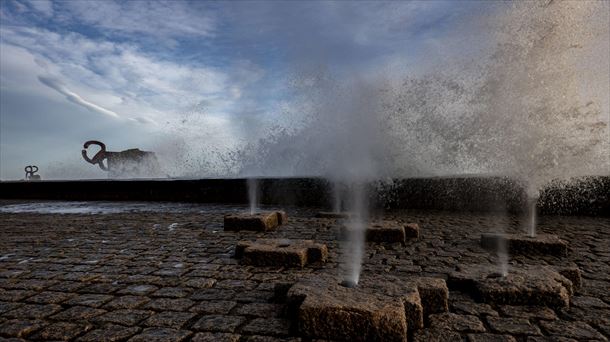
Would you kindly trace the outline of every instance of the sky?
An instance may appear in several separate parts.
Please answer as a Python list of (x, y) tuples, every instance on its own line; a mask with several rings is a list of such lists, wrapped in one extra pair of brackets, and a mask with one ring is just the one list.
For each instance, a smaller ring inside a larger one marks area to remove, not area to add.
[(103, 141), (112, 152), (138, 147), (163, 155), (172, 177), (221, 176), (234, 172), (237, 163), (234, 156), (279, 127), (285, 131), (298, 128), (298, 116), (286, 114), (298, 110), (295, 99), (299, 88), (320, 70), (331, 70), (334, 76), (372, 73), (381, 68), (393, 67), (415, 71), (428, 63), (430, 51), (441, 51), (447, 47), (441, 44), (447, 36), (456, 35), (455, 26), (473, 15), (480, 15), (494, 8), (489, 3), (470, 1), (352, 2), (314, 1), (291, 2), (122, 1), (98, 1), (0, 0), (0, 179), (22, 179), (25, 165), (39, 165), (42, 178), (106, 178), (105, 173), (82, 159), (80, 152), (83, 142), (93, 139)]

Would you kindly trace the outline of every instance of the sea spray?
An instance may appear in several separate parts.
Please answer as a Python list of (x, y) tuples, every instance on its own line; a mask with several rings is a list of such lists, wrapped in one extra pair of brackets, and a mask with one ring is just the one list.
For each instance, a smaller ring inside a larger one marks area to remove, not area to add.
[(250, 213), (251, 215), (255, 214), (258, 208), (258, 180), (255, 178), (248, 178), (247, 181), (248, 192), (249, 202)]
[(357, 285), (359, 281), (360, 277), (365, 247), (365, 232), (369, 222), (368, 209), (367, 187), (365, 183), (361, 182), (354, 182), (349, 184), (348, 191), (350, 197), (348, 202), (349, 210), (353, 213), (347, 220), (346, 225), (348, 234), (347, 239), (346, 252), (344, 256), (344, 261), (347, 271), (344, 277), (345, 282)]

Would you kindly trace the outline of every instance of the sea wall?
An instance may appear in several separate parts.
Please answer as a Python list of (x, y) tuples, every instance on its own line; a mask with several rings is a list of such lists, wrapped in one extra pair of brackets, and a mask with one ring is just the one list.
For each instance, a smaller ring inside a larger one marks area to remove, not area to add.
[[(0, 199), (60, 200), (161, 201), (213, 203), (248, 203), (248, 191), (245, 179), (156, 179), (152, 180), (91, 180), (27, 182), (23, 181), (0, 181)], [(520, 183), (505, 177), (441, 177), (400, 179), (370, 184), (371, 204), (380, 209), (426, 209), (464, 211), (505, 211), (517, 213), (526, 209), (525, 191)], [(583, 177), (567, 183), (553, 182), (543, 189), (537, 205), (541, 214), (610, 216), (610, 177)], [(260, 178), (259, 187), (261, 203), (304, 206), (329, 207), (332, 202), (332, 186), (327, 180), (319, 178)]]

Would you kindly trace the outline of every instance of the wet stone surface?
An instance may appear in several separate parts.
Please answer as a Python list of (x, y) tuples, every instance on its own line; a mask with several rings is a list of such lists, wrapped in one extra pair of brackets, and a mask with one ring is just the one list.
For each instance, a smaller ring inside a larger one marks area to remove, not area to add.
[(270, 266), (303, 267), (307, 264), (326, 261), (328, 257), (328, 251), (325, 244), (316, 243), (312, 240), (269, 239), (258, 239), (254, 241), (241, 241), (236, 245), (235, 252), (235, 257), (241, 259), (244, 264), (258, 266)]
[[(230, 212), (244, 212), (244, 207), (224, 205), (201, 205), (189, 213), (167, 211), (100, 214), (68, 214), (0, 213), (0, 340), (145, 341), (311, 341), (299, 333), (298, 325), (286, 297), (291, 286), (306, 278), (336, 277), (345, 273), (346, 249), (341, 239), (342, 219), (314, 217), (322, 208), (284, 208), (291, 219), (274, 231), (224, 231), (224, 215)], [(509, 271), (517, 270), (525, 266), (548, 266), (572, 282), (574, 292), (567, 307), (551, 305), (484, 303), (467, 291), (450, 290), (448, 299), (432, 286), (428, 294), (418, 288), (423, 316), (423, 328), (412, 329), (416, 324), (407, 325), (409, 341), (606, 341), (610, 335), (610, 313), (610, 218), (557, 217), (539, 216), (539, 234), (552, 234), (569, 243), (566, 256), (517, 254), (509, 256)], [(478, 265), (497, 268), (497, 254), (480, 246), (480, 234), (503, 228), (508, 234), (521, 234), (524, 222), (520, 217), (490, 214), (408, 211), (373, 216), (373, 220), (417, 223), (421, 229), (418, 239), (406, 239), (405, 243), (369, 243), (363, 255), (362, 277), (401, 285), (422, 277), (446, 280), (462, 265)], [(327, 245), (327, 262), (297, 267), (246, 265), (234, 256), (239, 241), (254, 241), (258, 239), (312, 240)], [(394, 297), (385, 290), (378, 295)], [(573, 283), (580, 277), (581, 285)], [(444, 301), (448, 311), (442, 311)]]
[(224, 216), (224, 230), (229, 231), (235, 231), (246, 230), (266, 232), (275, 230), (279, 226), (288, 222), (286, 211), (271, 211), (269, 212), (260, 212), (252, 214), (250, 213), (240, 213), (228, 214)]
[(352, 214), (348, 212), (331, 212), (321, 211), (316, 214), (317, 219), (318, 218), (335, 219), (349, 219)]
[[(419, 225), (415, 223), (404, 224), (397, 221), (385, 220), (378, 220), (370, 223), (365, 232), (365, 237), (367, 242), (388, 243), (406, 243), (407, 239), (417, 239), (419, 236)], [(343, 228), (342, 236), (347, 239), (350, 234), (354, 233), (347, 223)]]
[(497, 250), (500, 245), (505, 245), (509, 253), (514, 254), (539, 255), (552, 255), (562, 257), (567, 256), (568, 250), (567, 242), (561, 239), (557, 235), (547, 234), (538, 234), (532, 237), (522, 234), (507, 234), (485, 233), (481, 235), (481, 245), (485, 248), (493, 251)]
[(390, 277), (385, 279), (374, 277), (363, 277), (357, 284), (334, 277), (312, 277), (298, 282), (288, 290), (287, 299), (289, 309), (296, 317), (299, 331), (301, 335), (312, 338), (337, 339), (346, 339), (358, 341), (402, 341), (406, 339), (408, 329), (414, 330), (424, 328), (424, 318), (431, 313), (446, 311), (448, 292), (443, 279), (414, 278), (405, 281)]
[(572, 282), (549, 266), (521, 266), (512, 268), (506, 277), (501, 276), (494, 267), (475, 265), (467, 265), (458, 267), (458, 271), (449, 274), (448, 284), (452, 290), (466, 291), (471, 294), (474, 298), (486, 303), (516, 305), (541, 305), (556, 308), (569, 307), (570, 297), (574, 291)]

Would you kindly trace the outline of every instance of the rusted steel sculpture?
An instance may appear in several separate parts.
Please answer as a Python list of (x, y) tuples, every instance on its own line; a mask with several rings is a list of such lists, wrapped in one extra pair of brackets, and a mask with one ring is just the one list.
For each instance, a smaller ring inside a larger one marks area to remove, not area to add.
[(25, 179), (29, 181), (37, 181), (41, 180), (41, 177), (42, 176), (34, 174), (40, 169), (35, 165), (29, 165), (24, 168), (25, 174)]
[[(117, 152), (106, 151), (106, 145), (99, 141), (91, 140), (84, 143), (82, 153), (83, 158), (88, 162), (92, 164), (97, 165), (104, 171), (108, 171), (110, 177), (133, 176), (155, 176), (159, 171), (159, 164), (154, 152), (142, 151), (136, 148)], [(87, 156), (87, 149), (92, 145), (97, 145), (101, 148), (91, 159)]]

